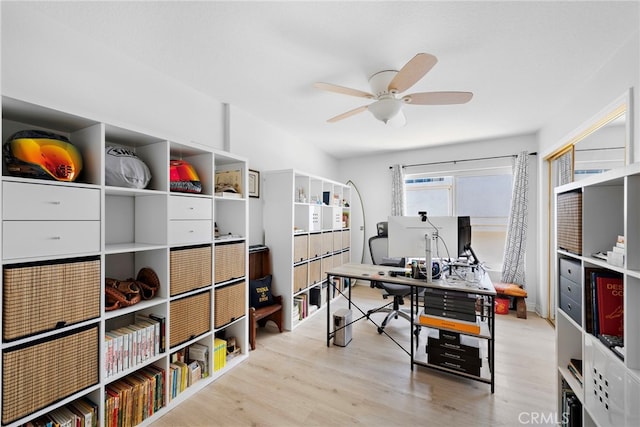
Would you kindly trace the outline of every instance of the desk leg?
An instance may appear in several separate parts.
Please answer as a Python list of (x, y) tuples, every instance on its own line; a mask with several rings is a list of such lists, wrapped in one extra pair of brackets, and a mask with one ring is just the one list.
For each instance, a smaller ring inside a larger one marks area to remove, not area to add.
[(410, 319), (410, 333), (411, 335), (410, 354), (411, 370), (414, 371), (414, 338), (415, 334), (414, 329), (414, 292), (417, 292), (415, 286), (411, 286), (410, 299), (410, 312), (411, 310)]
[(330, 313), (331, 290), (332, 284), (331, 278), (328, 274), (327, 277), (327, 313), (326, 317), (327, 335), (326, 339), (327, 343), (327, 347), (330, 347), (331, 332)]
[(494, 359), (495, 345), (495, 305), (495, 301), (493, 296), (489, 296), (489, 306), (490, 310), (488, 314), (488, 319), (490, 331), (489, 352), (489, 363), (491, 379), (491, 393), (494, 394), (495, 382), (495, 363)]

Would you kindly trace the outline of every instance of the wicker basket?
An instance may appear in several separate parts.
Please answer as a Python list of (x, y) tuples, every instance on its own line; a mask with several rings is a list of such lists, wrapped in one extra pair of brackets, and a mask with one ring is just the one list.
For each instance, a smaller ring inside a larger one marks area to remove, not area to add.
[(309, 243), (309, 257), (314, 258), (318, 257), (322, 255), (322, 234), (318, 233), (310, 234)]
[(91, 326), (43, 340), (39, 340), (32, 344), (11, 349), (3, 352), (2, 373), (2, 425), (10, 423), (99, 382), (99, 335), (97, 326)]
[(234, 284), (225, 286), (215, 289), (214, 310), (214, 324), (216, 328), (223, 326), (245, 315), (246, 311), (246, 282), (242, 281)]
[(333, 233), (329, 232), (324, 232), (326, 233), (322, 233), (322, 255), (324, 255), (329, 254), (333, 252)]
[(12, 340), (80, 322), (88, 319), (97, 318), (100, 314), (100, 294), (101, 284), (99, 259), (87, 258), (56, 262), (5, 265), (3, 272), (3, 339)]
[(212, 247), (209, 245), (197, 247), (174, 249), (170, 250), (170, 295), (173, 296), (186, 292), (212, 285)]
[(298, 235), (294, 236), (294, 262), (299, 262), (308, 259), (309, 255), (308, 247), (309, 241), (309, 236), (305, 234), (303, 235)]
[(317, 259), (309, 263), (309, 285), (318, 283), (324, 279), (321, 274), (321, 260)]
[(210, 330), (211, 304), (210, 291), (191, 296), (175, 300), (170, 302), (170, 322), (169, 341), (171, 348), (196, 337), (209, 331)]
[(308, 283), (308, 264), (306, 263), (304, 264), (298, 265), (294, 267), (294, 276), (292, 286), (292, 291), (295, 293), (301, 290), (306, 288)]
[(245, 276), (245, 260), (246, 256), (245, 251), (245, 245), (243, 241), (239, 243), (221, 244), (215, 246), (215, 283), (219, 283), (243, 277)]
[(582, 193), (578, 192), (570, 192), (566, 193), (558, 194), (557, 199), (557, 242), (558, 248), (580, 255), (582, 252)]

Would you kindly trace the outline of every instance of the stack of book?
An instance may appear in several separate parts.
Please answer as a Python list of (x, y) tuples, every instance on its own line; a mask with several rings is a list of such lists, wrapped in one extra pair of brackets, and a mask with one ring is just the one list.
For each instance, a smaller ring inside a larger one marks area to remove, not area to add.
[(620, 267), (623, 267), (624, 263), (625, 241), (625, 236), (619, 235), (617, 238), (616, 244), (613, 246), (611, 251), (607, 251), (607, 262), (612, 265)]
[(569, 363), (567, 367), (579, 383), (581, 385), (583, 384), (582, 365), (582, 360), (578, 359), (572, 358)]
[(477, 296), (471, 293), (457, 292), (436, 288), (426, 288), (424, 296), (425, 306), (424, 310), (419, 316), (419, 321), (422, 325), (437, 328), (449, 329), (460, 332), (476, 334), (480, 333), (480, 325), (477, 318), (476, 311), (476, 306)]
[(130, 426), (139, 424), (151, 416), (164, 406), (164, 370), (155, 366), (151, 365), (108, 385), (106, 389), (105, 404), (105, 426)]
[(623, 305), (624, 285), (622, 275), (606, 269), (587, 267), (585, 269), (585, 293), (584, 297), (585, 305), (585, 329), (590, 333), (598, 337), (603, 334), (622, 337), (624, 330), (624, 320)]
[(227, 341), (216, 337), (214, 340), (214, 372), (218, 371), (226, 366), (227, 350)]
[(191, 362), (195, 362), (199, 364), (201, 369), (201, 377), (204, 378), (208, 377), (209, 373), (209, 348), (205, 345), (195, 343), (188, 347), (188, 360)]
[(582, 426), (582, 406), (574, 391), (563, 381), (562, 396), (562, 403), (563, 425), (569, 427), (577, 427)]

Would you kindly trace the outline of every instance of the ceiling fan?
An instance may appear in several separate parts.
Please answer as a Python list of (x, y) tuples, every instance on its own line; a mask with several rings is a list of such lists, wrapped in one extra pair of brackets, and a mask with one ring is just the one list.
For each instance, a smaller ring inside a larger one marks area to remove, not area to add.
[(398, 126), (402, 126), (407, 122), (402, 110), (403, 104), (424, 105), (462, 104), (468, 102), (474, 95), (470, 92), (447, 91), (415, 93), (406, 95), (399, 95), (410, 88), (424, 76), (437, 62), (437, 58), (431, 54), (419, 53), (403, 66), (400, 71), (392, 70), (381, 71), (374, 74), (369, 78), (371, 93), (359, 90), (332, 84), (319, 82), (314, 84), (316, 88), (337, 93), (376, 100), (375, 102), (357, 108), (328, 119), (327, 122), (334, 123), (362, 112), (368, 110), (379, 120), (387, 124)]

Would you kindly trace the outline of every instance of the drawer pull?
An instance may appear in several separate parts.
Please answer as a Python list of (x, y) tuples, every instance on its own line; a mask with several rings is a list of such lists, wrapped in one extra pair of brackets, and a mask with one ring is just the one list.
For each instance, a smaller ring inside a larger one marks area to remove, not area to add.
[(572, 272), (570, 268), (567, 270), (569, 274), (572, 274)]
[(54, 236), (49, 239), (53, 240), (61, 240), (61, 236)]
[(193, 211), (194, 210), (196, 209), (193, 207), (189, 207), (188, 209)]
[(567, 304), (567, 307), (570, 312), (571, 310), (571, 304)]
[(571, 286), (567, 286), (567, 289), (570, 293), (571, 291)]
[(189, 230), (189, 233), (193, 233), (196, 231), (194, 230)]
[(61, 205), (61, 202), (59, 201), (51, 201), (50, 204), (55, 205)]

